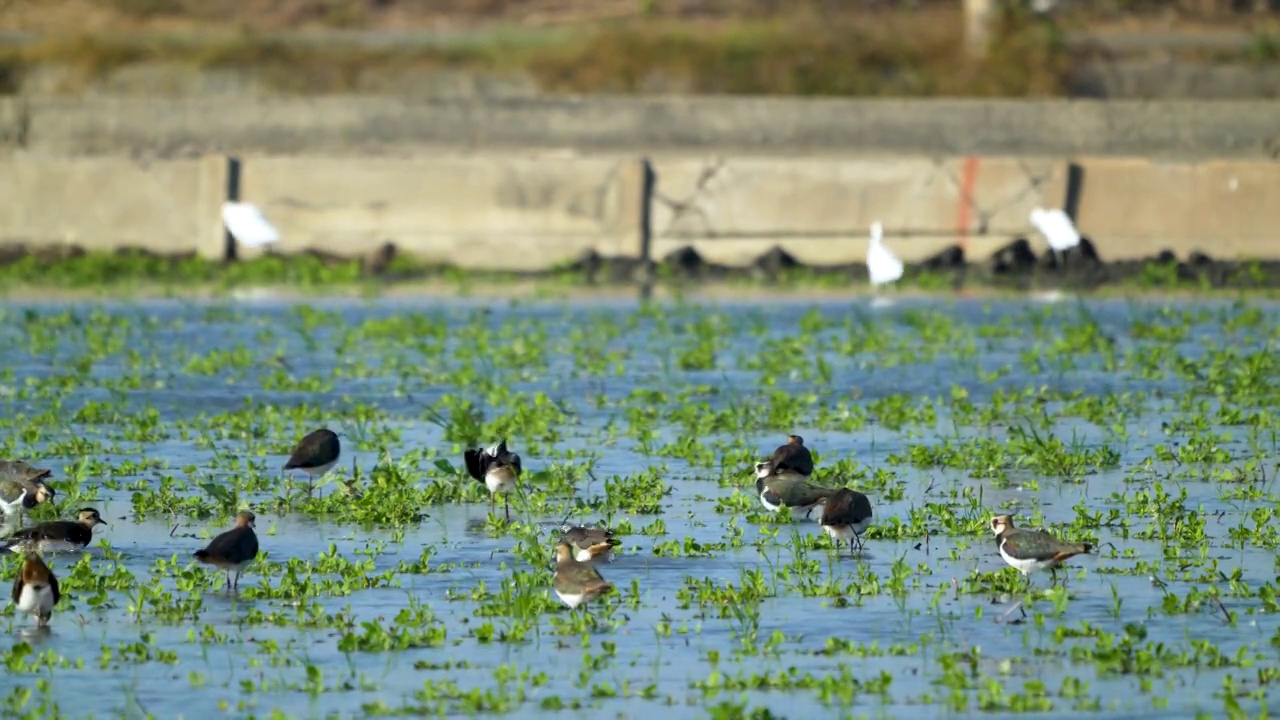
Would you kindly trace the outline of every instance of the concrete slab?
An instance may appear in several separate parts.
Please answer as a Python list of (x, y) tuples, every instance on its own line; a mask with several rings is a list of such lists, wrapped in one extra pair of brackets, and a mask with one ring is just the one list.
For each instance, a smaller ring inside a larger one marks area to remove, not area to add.
[(865, 261), (869, 225), (878, 220), (884, 225), (886, 245), (906, 262), (925, 260), (960, 240), (978, 242), (988, 236), (998, 236), (1002, 244), (1010, 236), (1030, 234), (1029, 213), (1034, 206), (1061, 206), (1066, 193), (1067, 162), (1056, 160), (1009, 158), (948, 158), (840, 159), (734, 157), (730, 158), (664, 158), (653, 161), (655, 180), (652, 222), (655, 259), (685, 244), (693, 247), (708, 260), (732, 266), (746, 265), (775, 245), (781, 246), (804, 264), (829, 265)]
[(131, 247), (161, 254), (178, 255), (194, 253), (210, 259), (222, 259), (224, 248), (217, 225), (217, 210), (226, 192), (227, 160), (220, 156), (151, 162), (116, 157), (62, 158), (17, 153), (0, 160), (0, 230), (0, 243), (17, 243), (39, 247), (77, 246), (87, 250), (108, 251)]
[(276, 250), (285, 253), (313, 250), (355, 258), (388, 243), (418, 259), (472, 269), (513, 270), (544, 270), (593, 250), (604, 256), (639, 257), (643, 171), (640, 161), (552, 155), (501, 155), (417, 158), (241, 157), (241, 199), (257, 205), (282, 236)]
[(1108, 261), (1147, 258), (1169, 249), (1182, 258), (1197, 250), (1219, 259), (1273, 258), (1280, 254), (1280, 231), (1275, 214), (1280, 206), (1280, 163), (1241, 161), (1212, 161), (1198, 164), (1163, 162), (1137, 158), (1090, 158), (1079, 161), (1084, 170), (1083, 193), (1077, 223), (1080, 231), (1092, 238), (1101, 258)]

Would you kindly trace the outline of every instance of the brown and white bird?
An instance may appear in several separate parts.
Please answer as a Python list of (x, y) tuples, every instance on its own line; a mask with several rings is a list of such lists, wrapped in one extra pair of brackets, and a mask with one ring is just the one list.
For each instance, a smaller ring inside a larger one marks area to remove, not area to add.
[(581, 562), (596, 560), (610, 560), (615, 546), (622, 544), (615, 538), (612, 529), (601, 527), (569, 526), (565, 525), (562, 529), (560, 541), (569, 545), (573, 550), (575, 559)]
[[(256, 518), (251, 511), (240, 511), (237, 515), (235, 528), (218, 535), (205, 548), (194, 553), (194, 558), (203, 563), (215, 566), (226, 573), (226, 588), (237, 589), (241, 572), (257, 557), (259, 545), (254, 529)], [(233, 572), (235, 577), (233, 584), (232, 576)]]
[(34, 508), (39, 504), (52, 500), (57, 493), (46, 482), (53, 472), (48, 469), (37, 468), (23, 461), (17, 460), (0, 460), (0, 509), (7, 520), (14, 517), (21, 519), (23, 513)]
[(1011, 514), (995, 515), (990, 522), (990, 527), (995, 535), (999, 552), (1004, 561), (1027, 577), (1033, 572), (1048, 568), (1056, 577), (1056, 567), (1066, 560), (1076, 555), (1089, 553), (1094, 546), (1087, 542), (1075, 543), (1065, 542), (1044, 531), (1016, 527)]
[(572, 610), (612, 589), (612, 585), (604, 579), (591, 563), (578, 561), (575, 557), (575, 553), (567, 542), (559, 542), (555, 548), (557, 565), (553, 581), (553, 589), (558, 598)]
[(324, 427), (307, 434), (297, 443), (284, 467), (285, 470), (303, 470), (308, 478), (308, 497), (314, 489), (314, 481), (330, 471), (338, 462), (341, 450), (340, 442), (337, 434)]
[(37, 627), (47, 627), (54, 607), (60, 599), (59, 583), (53, 573), (37, 553), (27, 553), (13, 584), (12, 597), (18, 612), (31, 614), (37, 618)]
[(807, 479), (812, 475), (814, 468), (812, 456), (808, 448), (804, 447), (804, 442), (801, 436), (792, 434), (788, 436), (787, 443), (777, 448), (768, 460), (756, 463), (755, 468), (757, 479), (792, 476), (798, 479)]
[(14, 532), (0, 542), (0, 547), (15, 552), (34, 552), (46, 553), (69, 552), (81, 550), (88, 546), (93, 538), (93, 528), (100, 524), (107, 524), (101, 518), (97, 510), (89, 508), (79, 510), (76, 520), (58, 520), (43, 522)]
[(464, 451), (464, 460), (468, 473), (472, 478), (485, 484), (491, 495), (490, 500), (492, 506), (498, 493), (503, 494), (506, 520), (510, 520), (508, 493), (514, 489), (522, 470), (520, 456), (508, 449), (505, 440), (501, 440), (495, 445), (481, 449), (468, 449)]
[(820, 524), (827, 535), (833, 538), (838, 553), (841, 542), (848, 541), (852, 553), (856, 541), (858, 552), (862, 550), (862, 535), (871, 524), (872, 516), (871, 503), (865, 494), (846, 488), (841, 488), (822, 500), (823, 508)]

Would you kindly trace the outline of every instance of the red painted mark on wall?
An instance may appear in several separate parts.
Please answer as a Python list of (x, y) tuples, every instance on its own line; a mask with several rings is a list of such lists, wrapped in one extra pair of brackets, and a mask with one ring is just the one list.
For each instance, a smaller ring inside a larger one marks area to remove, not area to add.
[(969, 230), (971, 209), (973, 205), (973, 196), (978, 172), (979, 160), (977, 156), (967, 156), (963, 163), (960, 187), (960, 196), (957, 211), (957, 225), (958, 243), (962, 251), (967, 249), (967, 243)]

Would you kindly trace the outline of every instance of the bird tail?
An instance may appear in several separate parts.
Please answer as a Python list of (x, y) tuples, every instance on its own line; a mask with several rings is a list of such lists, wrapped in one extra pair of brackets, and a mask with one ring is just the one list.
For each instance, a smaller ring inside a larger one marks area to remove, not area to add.
[(1087, 554), (1095, 547), (1090, 543), (1085, 542), (1064, 550), (1058, 553), (1055, 557), (1056, 561), (1061, 562), (1080, 554)]

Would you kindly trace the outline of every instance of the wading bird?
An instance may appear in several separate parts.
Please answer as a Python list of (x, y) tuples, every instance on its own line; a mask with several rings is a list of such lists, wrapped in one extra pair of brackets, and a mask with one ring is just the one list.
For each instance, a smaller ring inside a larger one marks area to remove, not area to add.
[(495, 445), (481, 449), (469, 449), (464, 452), (464, 459), (467, 470), (472, 478), (485, 484), (491, 495), (490, 500), (491, 508), (498, 493), (503, 494), (506, 521), (510, 521), (508, 493), (514, 489), (522, 470), (520, 455), (508, 450), (505, 440), (501, 440)]

